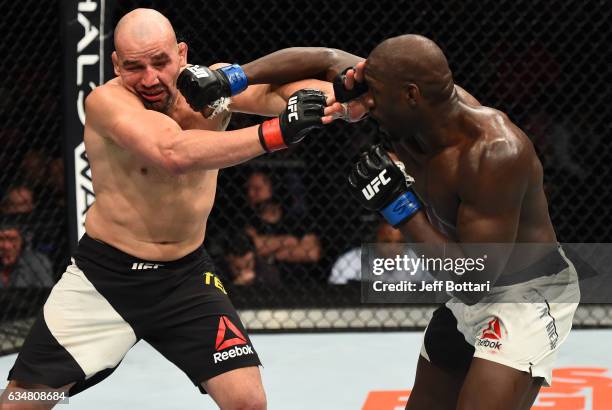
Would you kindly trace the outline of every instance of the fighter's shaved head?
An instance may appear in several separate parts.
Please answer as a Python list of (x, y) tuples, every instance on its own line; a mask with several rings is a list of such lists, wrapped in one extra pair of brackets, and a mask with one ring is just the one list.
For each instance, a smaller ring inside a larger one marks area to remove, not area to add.
[(176, 44), (176, 36), (173, 28), (169, 20), (163, 15), (156, 10), (143, 8), (138, 8), (128, 13), (121, 18), (117, 24), (114, 33), (114, 40), (115, 48), (120, 54), (123, 49), (135, 46), (140, 46), (155, 42), (159, 42)]
[(178, 91), (176, 87), (176, 82), (180, 72), (187, 62), (187, 45), (183, 42), (177, 43), (175, 32), (170, 22), (164, 15), (153, 9), (138, 8), (124, 15), (117, 24), (114, 33), (115, 52), (112, 53), (112, 58), (115, 74), (121, 77), (121, 84), (140, 98), (146, 108), (167, 113), (177, 100)]
[(378, 80), (387, 83), (393, 82), (397, 86), (407, 83), (413, 83), (418, 86), (423, 96), (433, 102), (447, 99), (452, 95), (454, 85), (451, 71), (446, 58), (440, 48), (431, 40), (423, 36), (408, 34), (388, 39), (379, 44), (370, 54), (367, 60), (369, 74)]

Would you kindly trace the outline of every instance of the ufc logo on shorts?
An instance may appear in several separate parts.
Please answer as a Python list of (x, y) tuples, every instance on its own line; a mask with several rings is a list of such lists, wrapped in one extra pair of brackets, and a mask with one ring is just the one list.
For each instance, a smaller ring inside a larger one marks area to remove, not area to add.
[(292, 96), (288, 101), (288, 106), (287, 108), (289, 112), (288, 118), (288, 122), (292, 122), (292, 119), (299, 120), (297, 110), (297, 96)]
[(164, 265), (160, 264), (146, 263), (134, 263), (131, 268), (131, 270), (139, 270), (156, 269)]
[(380, 191), (379, 187), (382, 183), (383, 186), (388, 184), (392, 179), (384, 177), (387, 171), (386, 169), (379, 173), (379, 175), (374, 178), (367, 186), (362, 189), (362, 193), (367, 200), (370, 200), (374, 195)]
[(196, 65), (186, 68), (190, 71), (198, 78), (208, 77), (209, 75), (206, 70), (198, 65)]

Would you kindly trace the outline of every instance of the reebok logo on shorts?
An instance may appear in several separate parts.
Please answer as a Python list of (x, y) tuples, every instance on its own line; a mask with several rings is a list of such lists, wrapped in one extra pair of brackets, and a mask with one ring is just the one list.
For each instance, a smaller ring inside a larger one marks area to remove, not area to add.
[[(227, 360), (227, 359), (249, 354), (254, 354), (252, 347), (248, 343), (246, 339), (239, 329), (231, 322), (227, 316), (222, 316), (220, 317), (215, 346), (217, 352), (213, 354), (214, 364), (218, 363)], [(231, 349), (221, 352), (219, 351), (232, 347)]]
[(477, 346), (488, 347), (492, 349), (500, 350), (502, 345), (499, 341), (502, 337), (502, 333), (500, 324), (498, 318), (494, 317), (491, 321), (488, 322), (488, 327), (484, 329), (480, 338), (477, 338)]

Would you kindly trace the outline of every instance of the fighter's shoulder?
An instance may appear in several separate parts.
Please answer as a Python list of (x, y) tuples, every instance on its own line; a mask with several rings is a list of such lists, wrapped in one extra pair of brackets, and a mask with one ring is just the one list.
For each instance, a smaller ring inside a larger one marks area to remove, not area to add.
[(488, 107), (478, 107), (479, 115), (483, 116), (482, 131), (469, 147), (467, 158), (472, 169), (477, 172), (500, 171), (508, 170), (517, 171), (526, 171), (531, 159), (535, 152), (531, 143), (524, 133), (502, 112)]
[(112, 80), (102, 85), (97, 87), (89, 93), (85, 100), (85, 110), (87, 113), (106, 112), (110, 109), (129, 106), (137, 107), (139, 106), (139, 102), (137, 98), (118, 82)]

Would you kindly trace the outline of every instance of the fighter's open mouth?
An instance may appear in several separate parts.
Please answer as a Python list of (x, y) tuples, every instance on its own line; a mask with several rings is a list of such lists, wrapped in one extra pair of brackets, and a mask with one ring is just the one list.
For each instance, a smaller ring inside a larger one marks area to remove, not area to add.
[(148, 93), (141, 92), (140, 95), (144, 98), (149, 101), (156, 101), (160, 99), (164, 92), (164, 90), (158, 90), (160, 91), (150, 92), (146, 92)]

